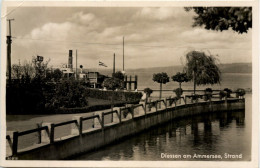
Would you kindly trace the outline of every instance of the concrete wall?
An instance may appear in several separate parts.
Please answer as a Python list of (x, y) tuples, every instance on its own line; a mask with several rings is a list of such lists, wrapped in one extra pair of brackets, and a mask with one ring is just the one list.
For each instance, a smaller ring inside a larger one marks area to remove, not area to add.
[(77, 135), (67, 137), (63, 140), (58, 140), (51, 144), (38, 144), (38, 146), (35, 146), (30, 149), (26, 149), (23, 151), (19, 151), (17, 156), (19, 160), (52, 160), (65, 159), (81, 153), (91, 151), (116, 141), (120, 139), (134, 134), (142, 131), (156, 125), (181, 117), (185, 117), (205, 113), (209, 113), (225, 111), (241, 110), (245, 109), (245, 99), (237, 99), (235, 100), (229, 100), (226, 102), (224, 101), (205, 102), (194, 104), (181, 105), (179, 106), (160, 110), (156, 112), (148, 113), (145, 115), (137, 116), (136, 118), (128, 120), (124, 120), (120, 123), (107, 124), (104, 129), (96, 128), (83, 133), (82, 136)]

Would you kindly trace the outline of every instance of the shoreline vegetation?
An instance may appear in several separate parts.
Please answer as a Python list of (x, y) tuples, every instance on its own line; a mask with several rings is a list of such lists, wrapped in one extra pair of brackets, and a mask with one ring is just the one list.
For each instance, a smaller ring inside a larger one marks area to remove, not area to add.
[[(219, 90), (211, 86), (216, 84), (220, 85), (222, 80), (222, 71), (223, 65), (219, 64), (216, 56), (200, 51), (192, 50), (185, 55), (186, 63), (179, 72), (174, 75), (173, 71), (177, 71), (174, 66), (164, 71), (159, 71), (158, 67), (152, 69), (144, 75), (140, 75), (140, 79), (141, 86), (137, 87), (137, 76), (135, 73), (134, 89), (131, 89), (131, 71), (128, 72), (127, 75), (120, 71), (115, 72), (115, 68), (111, 77), (103, 75), (102, 81), (97, 76), (93, 82), (95, 90), (91, 88), (91, 78), (80, 78), (79, 74), (69, 75), (65, 76), (60, 69), (51, 70), (48, 66), (49, 60), (43, 62), (37, 58), (32, 59), (33, 64), (29, 65), (22, 65), (13, 66), (14, 70), (14, 78), (8, 80), (6, 88), (6, 114), (65, 114), (89, 112), (93, 111), (109, 109), (112, 111), (115, 106), (125, 106), (128, 104), (137, 104), (141, 101), (147, 101), (150, 94), (146, 93), (145, 88), (142, 93), (138, 88), (143, 89), (144, 83), (148, 88), (152, 90), (160, 86), (159, 99), (162, 100), (162, 88), (169, 89), (169, 87), (163, 87), (172, 81), (171, 88), (175, 95), (166, 94), (168, 99), (174, 97), (179, 100), (184, 90), (193, 88), (193, 92), (189, 93), (192, 96), (203, 96), (206, 92), (207, 88), (211, 90), (210, 94), (214, 91), (219, 91), (219, 95), (223, 97), (227, 94), (232, 93), (232, 89), (243, 91), (245, 94), (245, 88), (240, 84), (235, 88), (231, 88), (227, 86), (233, 79), (225, 78), (224, 91), (222, 86)], [(236, 68), (246, 72), (251, 69), (250, 64), (230, 64), (236, 66), (229, 66), (229, 71)], [(182, 83), (187, 83), (189, 87), (182, 87)], [(130, 75), (130, 81), (126, 80), (128, 75)], [(174, 82), (179, 84), (175, 89)], [(199, 95), (196, 91), (204, 93)], [(153, 70), (157, 70), (154, 74)], [(149, 80), (150, 75), (152, 81)], [(251, 91), (250, 87), (247, 91)]]
[[(127, 104), (138, 104), (142, 96), (144, 84), (142, 82), (140, 77), (140, 83), (137, 92), (124, 90), (112, 91), (107, 90), (102, 92), (100, 89), (87, 89), (86, 97), (80, 95), (79, 99), (82, 100), (82, 98), (86, 99), (87, 104), (83, 104), (82, 106), (66, 107), (62, 105), (52, 107), (48, 106), (54, 102), (55, 102), (53, 98), (57, 92), (54, 88), (56, 84), (52, 85), (46, 85), (46, 87), (42, 87), (42, 83), (32, 82), (26, 83), (26, 79), (17, 83), (17, 84), (10, 86), (7, 85), (7, 111), (6, 111), (8, 115), (29, 115), (33, 114), (37, 115), (62, 114), (86, 113), (98, 110), (103, 110), (111, 108), (111, 104), (112, 92), (116, 94), (112, 97), (114, 97), (114, 101), (113, 105), (121, 107)], [(221, 69), (225, 71), (222, 74), (227, 74), (227, 72), (239, 74), (239, 73), (233, 71), (236, 66), (241, 70), (246, 74), (251, 72), (252, 68), (252, 63), (235, 63), (233, 64), (229, 64), (219, 65)], [(167, 74), (174, 74), (171, 72), (179, 69), (167, 67), (156, 67), (154, 68), (142, 68), (150, 71), (146, 75), (151, 75), (155, 71), (159, 72), (161, 70), (165, 72), (172, 71)], [(71, 90), (63, 91), (61, 87), (61, 91), (60, 95), (56, 95), (56, 98), (59, 98), (62, 102), (61, 98), (63, 93), (69, 93), (74, 96), (76, 92)], [(165, 87), (162, 91), (168, 95), (174, 96), (173, 88)], [(247, 86), (244, 86), (241, 82), (242, 87), (246, 93), (252, 93), (252, 89)], [(155, 93), (150, 97), (157, 98), (157, 94), (161, 91), (157, 88), (152, 87), (152, 89)], [(183, 88), (183, 93), (190, 94), (194, 91), (190, 88)], [(205, 90), (200, 87), (195, 91), (202, 92)], [(215, 91), (220, 91), (220, 89), (212, 88)], [(68, 94), (62, 97), (72, 97)], [(133, 71), (134, 70), (129, 70), (130, 75)], [(29, 110), (24, 106), (30, 107)], [(180, 66), (172, 66), (175, 67), (182, 67)], [(140, 71), (137, 73), (144, 73)], [(154, 85), (152, 82), (150, 86)], [(193, 85), (190, 82), (189, 85)], [(30, 98), (26, 97), (29, 96)]]
[[(74, 97), (74, 99), (66, 99), (71, 96), (69, 93), (71, 92), (72, 97), (78, 94), (73, 90), (67, 91), (69, 95), (60, 95), (55, 88), (56, 86), (44, 86), (49, 89), (43, 89), (37, 86), (39, 85), (26, 84), (19, 85), (13, 86), (7, 88), (7, 96), (6, 111), (8, 115), (32, 115), (47, 114), (45, 115), (54, 114), (62, 114), (85, 113), (99, 110), (103, 110), (111, 108), (111, 97), (114, 93), (114, 99), (113, 106), (123, 106), (126, 104), (138, 104), (143, 94), (139, 92), (119, 91), (105, 91), (97, 89), (85, 88), (78, 95), (78, 97)], [(72, 102), (78, 100), (78, 99), (82, 102), (83, 97), (85, 99), (84, 104), (76, 104), (73, 106)], [(70, 102), (69, 106), (66, 102)]]

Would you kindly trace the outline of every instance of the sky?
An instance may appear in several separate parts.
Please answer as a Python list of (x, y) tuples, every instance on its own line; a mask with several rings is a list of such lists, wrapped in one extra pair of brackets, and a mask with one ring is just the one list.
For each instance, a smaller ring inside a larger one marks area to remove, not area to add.
[(216, 56), (221, 64), (230, 63), (252, 63), (252, 31), (243, 34), (239, 34), (231, 30), (221, 32), (210, 30), (206, 30), (202, 27), (192, 27), (194, 12), (186, 12), (183, 7), (158, 8), (138, 7), (20, 7), (18, 8), (8, 8), (9, 13), (7, 17), (16, 19), (12, 23), (12, 34), (13, 38), (12, 49), (12, 63), (14, 64), (19, 62), (23, 63), (31, 60), (33, 56), (39, 55), (44, 57), (44, 61), (50, 59), (49, 65), (55, 67), (60, 67), (68, 61), (69, 50), (73, 50), (73, 60), (75, 68), (75, 54), (77, 49), (78, 61), (78, 68), (80, 64), (85, 68), (99, 68), (103, 69), (106, 67), (99, 67), (98, 62), (100, 61), (106, 64), (111, 69), (113, 65), (113, 55), (116, 54), (116, 69), (122, 69), (123, 51), (123, 36), (125, 44), (124, 48), (125, 62), (125, 70), (138, 68), (161, 67), (180, 65), (184, 65), (185, 61), (184, 57), (186, 53), (192, 50), (199, 50)]

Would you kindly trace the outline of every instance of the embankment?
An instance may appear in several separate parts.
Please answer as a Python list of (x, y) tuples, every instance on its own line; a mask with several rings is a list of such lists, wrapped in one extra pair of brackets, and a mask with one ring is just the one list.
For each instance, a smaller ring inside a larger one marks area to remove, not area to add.
[[(140, 113), (137, 115), (132, 115), (132, 118), (128, 119), (127, 118), (123, 119), (121, 117), (121, 108), (119, 113), (117, 113), (120, 118), (118, 122), (114, 122), (109, 124), (101, 124), (101, 128), (95, 128), (88, 130), (82, 131), (80, 128), (78, 135), (70, 135), (61, 139), (55, 139), (49, 143), (45, 143), (37, 144), (29, 148), (18, 151), (15, 155), (19, 160), (57, 160), (69, 158), (78, 154), (95, 150), (109, 144), (147, 129), (180, 117), (187, 117), (200, 114), (207, 113), (215, 113), (223, 111), (228, 111), (245, 110), (245, 99), (231, 99), (229, 100), (223, 100), (207, 102), (202, 102), (189, 104), (185, 104), (177, 106), (172, 107), (172, 106), (164, 108), (153, 110), (152, 109), (149, 113), (146, 109), (146, 105), (143, 111), (139, 110)], [(100, 120), (100, 124), (104, 120), (103, 114)], [(82, 125), (82, 122), (79, 122), (79, 125)]]

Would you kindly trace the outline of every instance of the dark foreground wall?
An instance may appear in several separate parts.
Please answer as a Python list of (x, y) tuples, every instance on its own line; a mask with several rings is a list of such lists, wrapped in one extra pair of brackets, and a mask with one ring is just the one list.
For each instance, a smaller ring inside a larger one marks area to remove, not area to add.
[(52, 144), (42, 144), (32, 148), (25, 151), (19, 151), (17, 155), (19, 160), (56, 160), (69, 158), (78, 154), (85, 152), (91, 151), (116, 141), (124, 137), (129, 136), (142, 131), (150, 127), (181, 117), (186, 117), (199, 114), (225, 111), (244, 110), (245, 108), (245, 99), (234, 99), (236, 100), (221, 101), (205, 102), (194, 104), (190, 104), (173, 107), (146, 114), (147, 115), (137, 116), (133, 119), (122, 121), (121, 123), (107, 124), (104, 129), (97, 129), (85, 132), (80, 136), (78, 135), (67, 137), (67, 139), (63, 140), (56, 141)]

